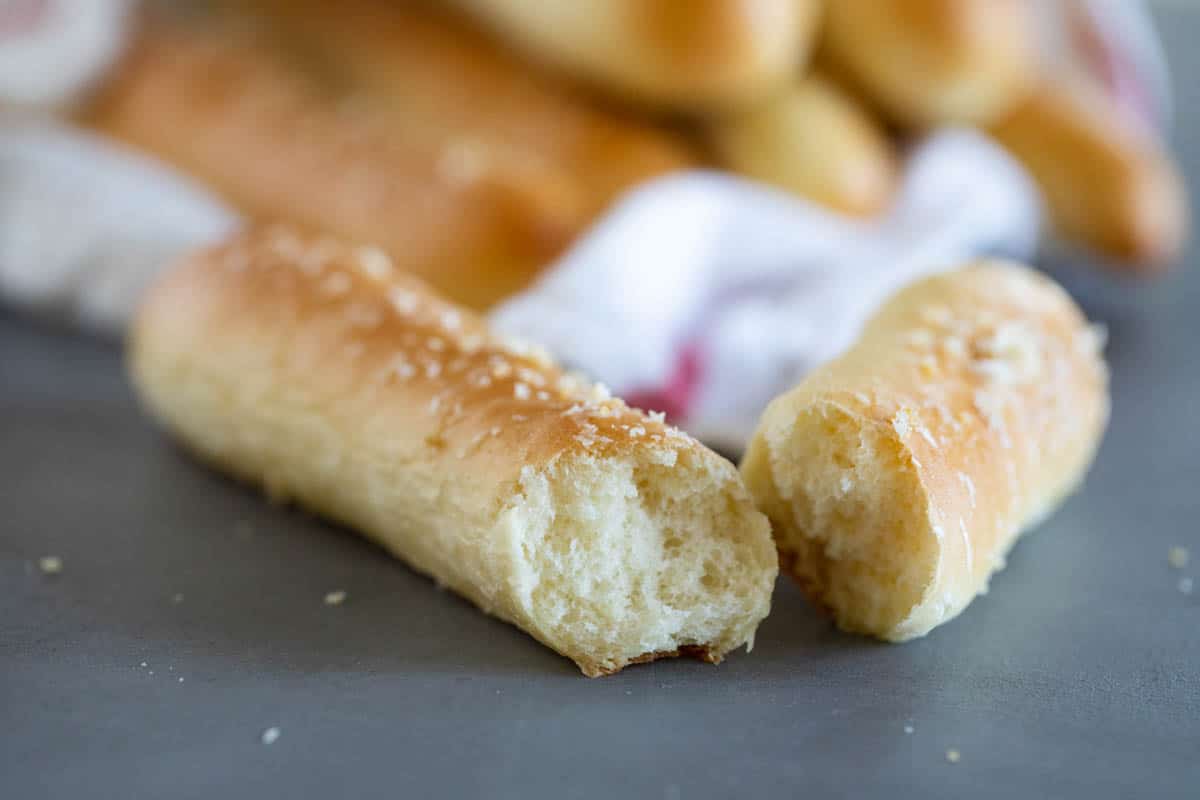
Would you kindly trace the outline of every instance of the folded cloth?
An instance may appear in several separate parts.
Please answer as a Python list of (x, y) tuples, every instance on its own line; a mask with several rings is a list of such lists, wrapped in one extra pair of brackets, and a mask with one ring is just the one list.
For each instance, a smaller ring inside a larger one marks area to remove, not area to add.
[(910, 155), (903, 184), (892, 212), (868, 224), (851, 221), (801, 200), (722, 173), (693, 173), (661, 179), (632, 192), (533, 286), (492, 311), (493, 323), (506, 332), (542, 342), (566, 362), (600, 378), (633, 403), (659, 411), (709, 443), (734, 451), (742, 446), (767, 402), (817, 365), (837, 355), (854, 340), (862, 323), (888, 295), (911, 280), (986, 253), (1028, 258), (1036, 247), (1039, 214), (1036, 191), (1021, 168), (989, 140), (971, 131), (946, 131), (927, 138)]
[(236, 225), (237, 216), (203, 188), (161, 164), (55, 122), (25, 122), (0, 126), (0, 296), (9, 302), (69, 319), (95, 331), (119, 332), (130, 317), (141, 291), (154, 275), (182, 251), (225, 237)]

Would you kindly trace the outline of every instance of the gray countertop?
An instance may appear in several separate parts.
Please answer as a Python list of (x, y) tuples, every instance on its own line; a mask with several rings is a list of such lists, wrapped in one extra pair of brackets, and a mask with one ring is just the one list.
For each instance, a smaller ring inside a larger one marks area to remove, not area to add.
[[(706, 798), (750, 795), (832, 797), (1200, 797), (1200, 268), (1193, 249), (1182, 270), (1153, 286), (1127, 286), (1078, 268), (1057, 271), (1092, 316), (1109, 324), (1115, 417), (1084, 491), (1017, 547), (1006, 569), (959, 619), (917, 642), (893, 647), (838, 633), (783, 580), (752, 654), (735, 654), (720, 668), (686, 661), (659, 662), (596, 681), (517, 630), (484, 616), (351, 534), (291, 510), (281, 509), (188, 459), (139, 414), (122, 372), (118, 348), (17, 316), (0, 314), (0, 797), (424, 797), (429, 796)], [(1163, 17), (1178, 80), (1180, 146), (1189, 176), (1200, 176), (1195, 15), (1176, 10)], [(1171, 545), (1190, 547), (1193, 562), (1181, 572), (1166, 562)], [(50, 555), (62, 558), (61, 574), (43, 575), (36, 561)], [(324, 605), (326, 591), (348, 592), (340, 606)], [(1179, 590), (1184, 575), (1197, 579), (1193, 595)], [(273, 745), (260, 739), (269, 726), (281, 731)]]

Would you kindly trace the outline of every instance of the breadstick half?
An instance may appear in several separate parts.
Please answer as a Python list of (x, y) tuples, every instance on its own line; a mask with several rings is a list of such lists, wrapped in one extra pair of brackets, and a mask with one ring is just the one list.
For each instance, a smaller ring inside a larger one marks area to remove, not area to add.
[(198, 252), (163, 277), (146, 298), (132, 330), (129, 359), (133, 379), (148, 409), (200, 457), (281, 497), (360, 531), (408, 563), (571, 659), (589, 676), (614, 672), (631, 663), (684, 653), (717, 663), (729, 650), (749, 642), (767, 611), (778, 563), (766, 520), (756, 509), (733, 466), (686, 435), (612, 397), (600, 387), (562, 372), (535, 348), (498, 339), (470, 312), (439, 299), (421, 282), (396, 271), (382, 252), (274, 227), (245, 233), (226, 245)]
[(753, 495), (772, 521), (783, 567), (843, 628), (897, 642), (921, 636), (960, 613), (987, 585), (1021, 532), (1036, 524), (1079, 484), (1095, 452), (1108, 417), (1107, 371), (1100, 355), (1100, 337), (1058, 285), (1027, 268), (990, 262), (922, 281), (900, 292), (872, 319), (854, 348), (769, 404), (741, 467)]

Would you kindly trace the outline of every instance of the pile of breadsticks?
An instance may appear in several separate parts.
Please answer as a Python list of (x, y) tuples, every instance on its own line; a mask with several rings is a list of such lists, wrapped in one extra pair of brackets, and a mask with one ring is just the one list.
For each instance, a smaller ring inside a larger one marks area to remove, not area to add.
[(456, 0), (455, 8), (406, 0), (211, 0), (179, 9), (163, 3), (143, 13), (131, 46), (79, 114), (80, 122), (170, 163), (215, 190), (249, 218), (278, 220), (380, 245), (396, 263), (456, 301), (484, 310), (527, 286), (622, 192), (664, 172), (714, 164), (771, 184), (848, 215), (869, 216), (887, 209), (898, 181), (901, 142), (934, 126), (970, 124), (987, 130), (1025, 164), (1040, 186), (1058, 232), (1143, 272), (1172, 260), (1186, 235), (1186, 201), (1176, 169), (1156, 138), (1107, 104), (1105, 96), (1042, 65), (1035, 44), (1034, 0), (705, 0), (694, 2)]
[(1100, 340), (1065, 293), (1045, 277), (1014, 264), (977, 264), (914, 284), (885, 305), (850, 351), (774, 401), (764, 414), (739, 472), (731, 464), (656, 415), (631, 408), (599, 386), (561, 369), (536, 347), (497, 336), (471, 311), (441, 299), (425, 283), (399, 270), (381, 250), (277, 226), (249, 230), (227, 244), (195, 253), (164, 275), (146, 296), (130, 334), (131, 374), (148, 408), (198, 456), (268, 491), (362, 532), (411, 565), (572, 659), (588, 676), (609, 673), (636, 662), (685, 653), (713, 662), (752, 639), (766, 614), (780, 564), (842, 627), (897, 641), (921, 635), (961, 612), (1000, 567), (1018, 535), (1048, 513), (1083, 478), (1108, 417), (1107, 380)]
[[(685, 654), (714, 662), (755, 637), (781, 566), (844, 628), (898, 641), (922, 635), (961, 612), (985, 587), (1017, 539), (1081, 482), (1108, 420), (1103, 341), (1059, 286), (1012, 263), (974, 263), (908, 287), (878, 311), (853, 347), (767, 407), (739, 469), (689, 436), (556, 365), (539, 347), (497, 336), (475, 312), (519, 289), (625, 187), (709, 157), (843, 211), (868, 214), (886, 204), (896, 168), (895, 145), (869, 107), (899, 130), (956, 122), (987, 126), (1032, 168), (1063, 232), (1137, 263), (1169, 258), (1182, 237), (1182, 198), (1170, 163), (1153, 143), (1047, 81), (1034, 66), (1024, 3), (981, 0), (774, 0), (677, 3), (460, 1), (461, 12), (493, 28), (513, 52), (440, 9), (383, 0), (346, 0), (333, 13), (319, 0), (232, 0), (193, 18), (147, 17), (134, 47), (81, 116), (89, 125), (149, 150), (208, 182), (251, 216), (282, 219), (186, 257), (149, 290), (130, 332), (130, 371), (148, 409), (203, 460), (363, 533), (409, 564), (599, 676), (643, 660)], [(816, 50), (821, 76), (803, 71)]]
[(849, 214), (872, 215), (888, 205), (898, 172), (897, 136), (949, 125), (976, 126), (990, 133), (1028, 169), (1043, 193), (1057, 232), (1136, 270), (1163, 266), (1177, 256), (1188, 227), (1184, 191), (1177, 170), (1159, 142), (1109, 98), (1039, 50), (1039, 17), (1052, 5), (1031, 0), (729, 0), (646, 4), (630, 0), (587, 0), (533, 4), (502, 0), (457, 0), (459, 4), (530, 56), (563, 68), (605, 90), (654, 111), (679, 113), (693, 120), (719, 164)]

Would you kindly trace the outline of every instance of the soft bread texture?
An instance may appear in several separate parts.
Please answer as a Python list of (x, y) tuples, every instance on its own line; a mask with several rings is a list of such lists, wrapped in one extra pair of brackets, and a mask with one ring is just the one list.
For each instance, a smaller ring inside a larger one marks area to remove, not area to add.
[(250, 231), (225, 246), (197, 253), (170, 272), (149, 292), (132, 329), (129, 357), (133, 378), (147, 407), (197, 454), (233, 474), (364, 533), (406, 562), (575, 661), (589, 677), (616, 671), (630, 663), (684, 653), (717, 663), (731, 649), (749, 643), (768, 609), (778, 562), (766, 519), (757, 511), (733, 466), (689, 437), (607, 395), (603, 388), (561, 372), (534, 348), (493, 338), (476, 316), (433, 295), (424, 284), (395, 270), (379, 249), (349, 247), (279, 228)]
[(842, 628), (896, 642), (918, 637), (959, 614), (987, 585), (1021, 532), (1035, 525), (1078, 485), (1094, 455), (1108, 418), (1107, 371), (1100, 354), (1101, 338), (1058, 285), (1026, 268), (989, 262), (923, 281), (900, 292), (872, 319), (854, 348), (769, 404), (745, 456), (741, 470), (759, 506), (771, 518), (783, 566), (817, 604), (829, 610)]
[(1098, 94), (1080, 85), (1046, 83), (990, 128), (992, 134), (1026, 166), (1040, 188), (1055, 228), (1063, 235), (1110, 257), (1121, 268), (1146, 274), (1158, 272), (1178, 258), (1187, 239), (1190, 215), (1182, 176), (1163, 146)]
[(787, 83), (801, 67), (808, 54), (823, 4), (817, 0), (606, 0), (550, 0), (534, 3), (517, 0), (454, 0), (459, 5), (532, 57), (565, 69), (613, 92), (660, 110), (692, 113), (732, 108), (756, 102)]
[(714, 121), (709, 129), (712, 142), (724, 165), (757, 180), (777, 186), (832, 209), (849, 215), (869, 215), (881, 211), (889, 202), (898, 178), (899, 160), (890, 139), (866, 109), (827, 78), (809, 74), (786, 92), (749, 111)]
[(910, 127), (986, 123), (1004, 112), (1030, 88), (1037, 70), (1035, 9), (1028, 0), (834, 0), (826, 9), (822, 56), (870, 97), (892, 120)]
[[(388, 25), (362, 26), (379, 34), (374, 40), (364, 38), (357, 53), (393, 52), (386, 97), (338, 72), (336, 60), (322, 61), (299, 45), (289, 51), (261, 33), (231, 27), (225, 20), (203, 20), (186, 27), (160, 21), (146, 26), (122, 65), (85, 115), (85, 121), (99, 131), (149, 152), (204, 181), (254, 219), (283, 220), (350, 239), (377, 242), (407, 271), (417, 274), (456, 301), (483, 309), (525, 287), (626, 187), (691, 163), (687, 147), (669, 134), (598, 111), (491, 48), (478, 49), (440, 16), (398, 10)], [(337, 15), (327, 15), (332, 41), (335, 24), (351, 24)]]

